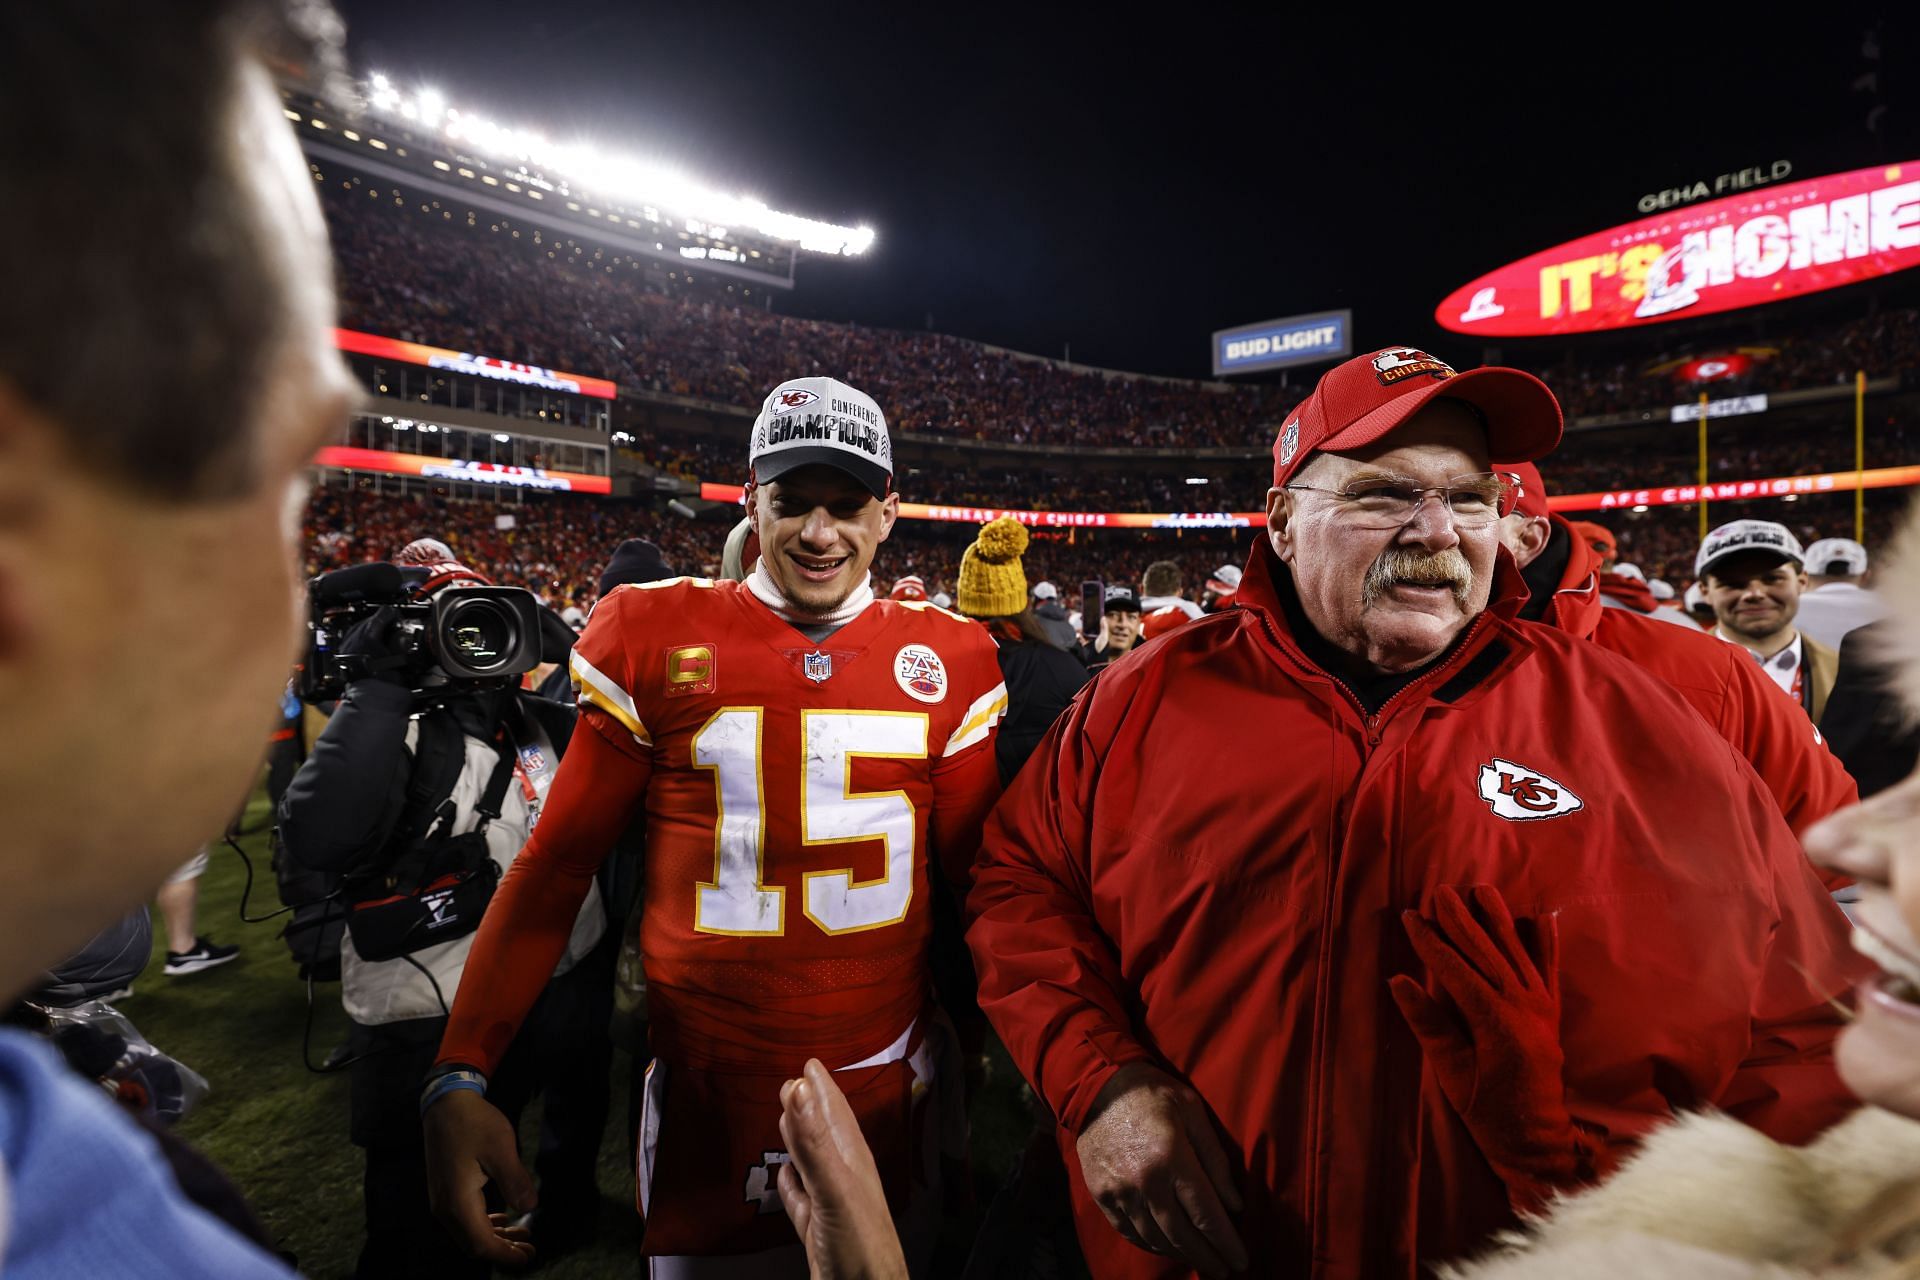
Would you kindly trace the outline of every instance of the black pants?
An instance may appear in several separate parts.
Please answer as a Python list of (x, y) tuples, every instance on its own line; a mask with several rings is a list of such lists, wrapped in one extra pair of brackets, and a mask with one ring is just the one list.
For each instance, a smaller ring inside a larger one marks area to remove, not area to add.
[[(469, 1258), (431, 1215), (426, 1190), (424, 1145), (417, 1104), (424, 1077), (435, 1059), (446, 1020), (438, 1017), (372, 1026), (354, 1025), (349, 1044), (356, 1057), (370, 1054), (351, 1068), (351, 1138), (367, 1153), (364, 1183), (366, 1238), (355, 1273), (359, 1280), (426, 1277), (485, 1280), (490, 1268)], [(592, 1213), (599, 1206), (595, 1173), (608, 1107), (613, 947), (604, 942), (570, 973), (549, 982), (489, 1084), (488, 1097), (516, 1127), (525, 1105), (537, 1091), (544, 1096), (543, 1117), (535, 1168), (543, 1214)]]

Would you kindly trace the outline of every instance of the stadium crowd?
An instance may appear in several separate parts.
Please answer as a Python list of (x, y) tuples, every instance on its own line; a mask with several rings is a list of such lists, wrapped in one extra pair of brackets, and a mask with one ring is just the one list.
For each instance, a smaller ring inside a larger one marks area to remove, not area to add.
[[(593, 242), (589, 229), (569, 236), (341, 170), (315, 167), (339, 261), (343, 325), (391, 336), (609, 377), (624, 385), (754, 407), (770, 384), (797, 371), (829, 373), (868, 389), (887, 407), (896, 430), (1021, 443), (1147, 447), (1266, 446), (1295, 394), (1270, 384), (1234, 386), (1089, 370), (941, 334), (892, 331), (778, 315), (754, 302), (721, 295), (690, 296), (659, 279), (655, 263)], [(1847, 382), (1858, 368), (1877, 375), (1920, 362), (1920, 312), (1901, 308), (1783, 339), (1736, 382), (1712, 384), (1713, 395)], [(1647, 369), (1675, 363), (1670, 355), (1600, 366), (1570, 357), (1537, 370), (1559, 393), (1569, 418), (1658, 407), (1693, 399), (1698, 389)]]

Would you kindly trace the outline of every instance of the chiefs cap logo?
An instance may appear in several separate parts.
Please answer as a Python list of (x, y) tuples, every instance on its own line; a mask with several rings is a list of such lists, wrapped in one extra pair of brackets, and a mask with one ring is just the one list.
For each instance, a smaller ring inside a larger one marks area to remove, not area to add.
[(775, 415), (782, 415), (820, 399), (816, 393), (805, 389), (793, 388), (777, 393), (774, 398), (775, 402), (773, 410)]
[(1478, 794), (1496, 816), (1511, 821), (1532, 821), (1570, 814), (1584, 808), (1584, 802), (1568, 788), (1540, 772), (1507, 760), (1496, 758), (1481, 767), (1478, 776)]
[(1455, 377), (1455, 370), (1444, 362), (1421, 350), (1405, 347), (1385, 349), (1372, 358), (1371, 364), (1381, 385), (1390, 385), (1420, 374), (1429, 374), (1438, 379)]

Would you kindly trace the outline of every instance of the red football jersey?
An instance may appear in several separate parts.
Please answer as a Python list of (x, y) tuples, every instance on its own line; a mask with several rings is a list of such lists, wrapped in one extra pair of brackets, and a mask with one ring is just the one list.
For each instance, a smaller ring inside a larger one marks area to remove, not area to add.
[(960, 884), (967, 878), (983, 819), (999, 792), (991, 739), (1007, 703), (994, 643), (978, 623), (927, 604), (880, 600), (816, 645), (734, 581), (680, 580), (620, 588), (599, 602), (572, 659), (583, 717), (647, 772), (643, 947), (654, 1049), (662, 1057), (712, 1069), (785, 1070), (812, 1055), (841, 1068), (884, 1048), (903, 1033), (926, 1002), (930, 851)]

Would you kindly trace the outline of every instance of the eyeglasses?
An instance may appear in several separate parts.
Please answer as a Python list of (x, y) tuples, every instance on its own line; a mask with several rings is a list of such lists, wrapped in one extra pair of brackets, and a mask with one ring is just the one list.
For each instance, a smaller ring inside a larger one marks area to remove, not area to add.
[(1288, 484), (1284, 488), (1328, 494), (1338, 502), (1350, 522), (1361, 529), (1398, 529), (1410, 522), (1430, 497), (1443, 503), (1455, 529), (1481, 529), (1512, 513), (1518, 498), (1518, 487), (1494, 472), (1456, 476), (1439, 486), (1419, 486), (1404, 480), (1386, 477), (1358, 481), (1338, 489), (1302, 484)]

